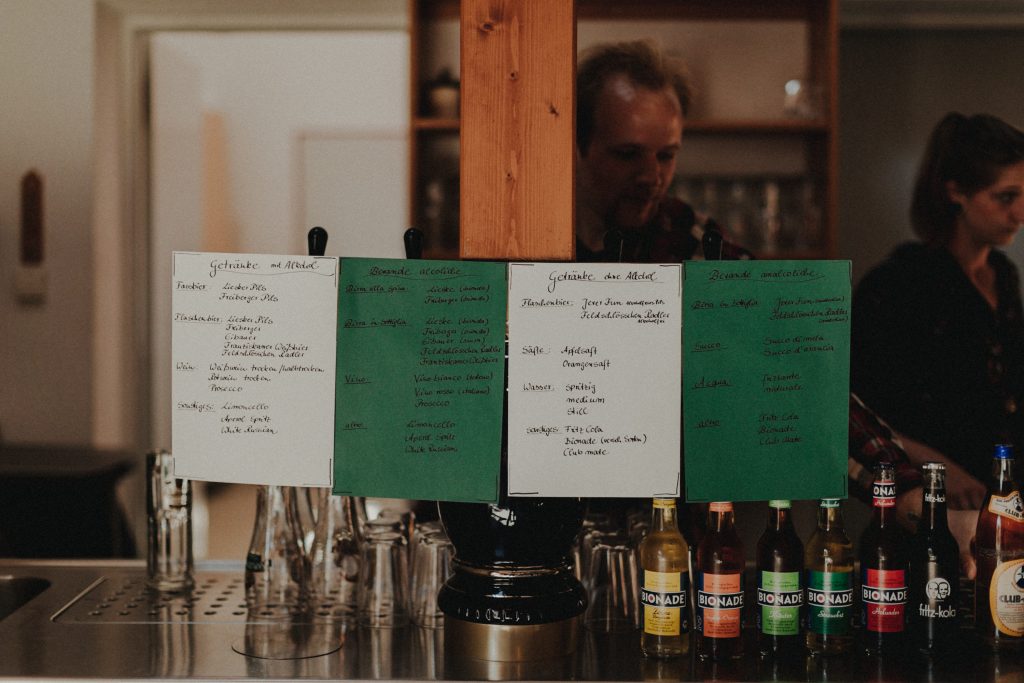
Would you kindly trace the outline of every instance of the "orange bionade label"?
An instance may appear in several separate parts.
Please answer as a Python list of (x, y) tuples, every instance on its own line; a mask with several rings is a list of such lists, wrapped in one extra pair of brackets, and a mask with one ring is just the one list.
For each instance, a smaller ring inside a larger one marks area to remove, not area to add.
[(742, 624), (741, 617), (743, 602), (741, 573), (715, 574), (700, 572), (698, 576), (697, 597), (697, 628), (705, 637), (720, 638), (731, 638), (740, 637)]

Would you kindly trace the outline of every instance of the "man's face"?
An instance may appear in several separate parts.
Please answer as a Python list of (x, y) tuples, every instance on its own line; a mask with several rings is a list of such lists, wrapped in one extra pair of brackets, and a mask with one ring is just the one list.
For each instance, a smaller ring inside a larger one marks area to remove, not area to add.
[(672, 181), (683, 128), (683, 119), (680, 104), (671, 88), (656, 91), (635, 85), (622, 75), (616, 75), (607, 81), (597, 100), (594, 116), (594, 130), (589, 146), (578, 155), (578, 201), (605, 220), (606, 225), (629, 229), (639, 228), (650, 220)]

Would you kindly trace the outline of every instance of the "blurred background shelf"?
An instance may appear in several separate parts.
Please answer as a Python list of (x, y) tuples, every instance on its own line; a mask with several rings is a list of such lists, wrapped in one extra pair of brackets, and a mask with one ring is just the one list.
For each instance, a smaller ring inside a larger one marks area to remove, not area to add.
[[(577, 0), (577, 45), (580, 51), (600, 42), (649, 38), (686, 63), (698, 92), (684, 129), (684, 140), (677, 171), (681, 176), (712, 175), (723, 177), (804, 177), (814, 188), (808, 209), (818, 217), (813, 227), (805, 221), (789, 229), (807, 232), (798, 239), (805, 249), (761, 248), (770, 238), (754, 233), (746, 246), (767, 258), (835, 258), (838, 251), (838, 90), (838, 0), (781, 0), (769, 3), (752, 0), (638, 0), (632, 3), (609, 0)], [(433, 110), (431, 90), (459, 77), (459, 0), (410, 0), (411, 121), (409, 223), (425, 230), (425, 258), (457, 258), (459, 225), (459, 117)], [(760, 214), (765, 208), (766, 196), (751, 191), (749, 213)], [(725, 215), (713, 214), (735, 234), (749, 233), (749, 226), (729, 226)], [(794, 93), (785, 94), (799, 83), (799, 111), (793, 111)]]

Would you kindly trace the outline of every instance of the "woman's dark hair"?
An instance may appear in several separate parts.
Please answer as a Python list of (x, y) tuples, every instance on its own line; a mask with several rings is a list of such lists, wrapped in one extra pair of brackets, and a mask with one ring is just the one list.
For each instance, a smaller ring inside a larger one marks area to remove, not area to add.
[(633, 41), (598, 45), (586, 51), (578, 63), (576, 82), (577, 90), (576, 143), (579, 150), (584, 151), (588, 148), (593, 134), (595, 108), (601, 91), (608, 79), (614, 75), (623, 74), (634, 84), (653, 90), (660, 90), (670, 86), (677, 96), (683, 115), (687, 115), (692, 95), (692, 90), (687, 73), (681, 61), (666, 56), (649, 41)]
[(968, 117), (955, 112), (946, 115), (937, 125), (930, 136), (914, 187), (910, 212), (912, 226), (916, 234), (924, 241), (931, 244), (945, 244), (951, 239), (959, 206), (950, 199), (947, 184), (951, 180), (962, 194), (972, 194), (994, 183), (1003, 167), (1024, 161), (1024, 133), (994, 116), (981, 114)]

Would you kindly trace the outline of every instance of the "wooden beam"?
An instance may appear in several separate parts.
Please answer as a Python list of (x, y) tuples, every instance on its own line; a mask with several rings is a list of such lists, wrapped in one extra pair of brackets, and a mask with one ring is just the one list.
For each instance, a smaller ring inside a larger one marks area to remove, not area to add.
[(573, 0), (463, 0), (461, 7), (461, 72), (460, 257), (469, 259), (536, 260), (571, 260), (574, 256), (574, 138), (575, 20)]

